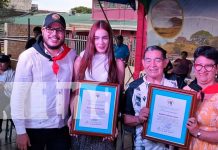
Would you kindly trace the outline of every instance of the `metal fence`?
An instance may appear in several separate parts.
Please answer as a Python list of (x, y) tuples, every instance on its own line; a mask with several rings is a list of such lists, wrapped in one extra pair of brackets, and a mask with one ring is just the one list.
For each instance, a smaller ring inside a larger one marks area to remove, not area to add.
[[(78, 54), (85, 49), (86, 46), (87, 36), (77, 35), (75, 36), (73, 37), (75, 38), (66, 38), (66, 42), (68, 46), (76, 50)], [(125, 37), (124, 38), (124, 44), (128, 45), (130, 52), (130, 56), (128, 61), (128, 65), (130, 66), (134, 66), (135, 51), (136, 45), (136, 38), (134, 37), (130, 39), (131, 38)], [(115, 42), (115, 39), (114, 40)]]
[[(68, 46), (76, 50), (78, 54), (85, 49), (87, 38), (87, 36), (77, 35), (76, 35), (72, 38), (66, 38), (65, 41)], [(130, 55), (128, 63), (129, 66), (134, 66), (135, 51), (136, 43), (136, 38), (133, 38), (129, 39), (128, 37), (124, 37), (124, 44), (128, 45), (128, 46), (130, 50)], [(9, 37), (0, 38), (1, 50), (2, 51), (3, 51), (4, 45), (4, 40), (9, 41), (26, 42), (27, 37), (25, 36), (13, 36)]]
[(76, 50), (77, 51), (77, 55), (78, 54), (85, 49), (86, 46), (87, 36), (77, 35), (75, 35), (72, 39), (68, 38), (66, 38), (66, 42), (68, 46)]

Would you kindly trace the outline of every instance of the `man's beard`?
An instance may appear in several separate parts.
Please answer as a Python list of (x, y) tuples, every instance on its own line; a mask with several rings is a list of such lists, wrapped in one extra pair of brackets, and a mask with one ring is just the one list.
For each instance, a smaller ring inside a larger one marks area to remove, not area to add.
[(64, 40), (62, 40), (61, 43), (56, 46), (52, 46), (48, 45), (45, 41), (46, 46), (50, 49), (53, 50), (59, 49), (64, 43)]

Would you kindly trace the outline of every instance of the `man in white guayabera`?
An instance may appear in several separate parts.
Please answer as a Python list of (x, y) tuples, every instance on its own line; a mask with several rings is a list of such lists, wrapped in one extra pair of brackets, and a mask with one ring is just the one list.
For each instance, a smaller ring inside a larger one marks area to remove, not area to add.
[(44, 150), (45, 148), (48, 150), (68, 150), (70, 147), (70, 139), (67, 125), (70, 96), (70, 85), (73, 75), (73, 66), (76, 55), (75, 51), (70, 49), (64, 44), (66, 24), (64, 19), (59, 13), (51, 13), (46, 16), (42, 28), (42, 39), (37, 41), (32, 47), (20, 54), (16, 70), (14, 87), (12, 92), (11, 103), (11, 110), (12, 118), (14, 122), (17, 134), (17, 138), (16, 140), (18, 148), (24, 150), (28, 149), (35, 150)]

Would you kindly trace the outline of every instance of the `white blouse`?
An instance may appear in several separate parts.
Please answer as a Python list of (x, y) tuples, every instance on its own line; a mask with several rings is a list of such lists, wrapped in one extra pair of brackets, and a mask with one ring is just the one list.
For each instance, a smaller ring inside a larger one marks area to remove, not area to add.
[[(96, 53), (93, 58), (92, 63), (92, 69), (90, 70), (86, 69), (85, 74), (85, 79), (83, 80), (89, 80), (93, 81), (106, 82), (108, 77), (108, 72), (109, 68), (108, 61), (108, 56), (107, 58), (106, 54), (98, 53)], [(85, 51), (82, 51), (80, 54), (81, 57), (83, 57)]]

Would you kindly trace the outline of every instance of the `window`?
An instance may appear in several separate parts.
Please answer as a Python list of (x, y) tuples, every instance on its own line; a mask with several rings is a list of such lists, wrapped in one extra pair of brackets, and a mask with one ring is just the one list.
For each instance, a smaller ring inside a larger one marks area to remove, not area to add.
[(108, 8), (116, 8), (117, 7), (116, 3), (109, 3)]
[[(100, 8), (99, 2), (97, 0), (96, 3), (95, 8)], [(100, 2), (102, 6), (103, 8), (104, 6), (104, 2)]]

